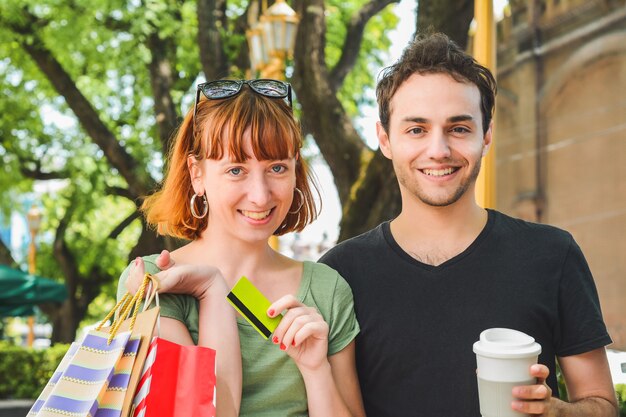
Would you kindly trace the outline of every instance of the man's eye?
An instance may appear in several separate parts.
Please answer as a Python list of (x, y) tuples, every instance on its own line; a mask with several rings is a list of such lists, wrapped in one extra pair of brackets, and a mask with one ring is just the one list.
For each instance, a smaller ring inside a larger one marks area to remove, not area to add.
[(462, 126), (457, 126), (452, 129), (452, 132), (457, 133), (468, 133), (471, 131), (467, 128)]
[(424, 129), (420, 127), (414, 127), (409, 130), (409, 133), (414, 134), (419, 134), (424, 133)]

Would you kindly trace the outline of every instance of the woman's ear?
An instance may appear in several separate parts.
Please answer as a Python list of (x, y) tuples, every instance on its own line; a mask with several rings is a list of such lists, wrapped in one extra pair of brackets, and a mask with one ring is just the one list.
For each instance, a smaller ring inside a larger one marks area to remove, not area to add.
[(195, 156), (189, 155), (187, 159), (187, 165), (191, 181), (192, 186), (196, 194), (200, 195), (204, 194), (204, 187), (202, 181), (202, 170), (200, 166), (200, 163)]

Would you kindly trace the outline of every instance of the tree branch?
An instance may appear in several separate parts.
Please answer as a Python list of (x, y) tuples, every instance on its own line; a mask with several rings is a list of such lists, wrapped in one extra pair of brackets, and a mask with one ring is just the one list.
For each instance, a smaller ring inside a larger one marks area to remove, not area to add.
[(130, 193), (130, 192), (127, 188), (117, 187), (107, 186), (105, 190), (106, 193), (110, 195), (121, 196), (119, 197), (124, 197), (132, 201), (137, 205), (136, 201), (138, 200)]
[(324, 53), (326, 25), (324, 4), (323, 0), (304, 0), (296, 6), (301, 19), (298, 30), (294, 55), (295, 66), (292, 81), (302, 107), (302, 121), (304, 130), (312, 133), (333, 174), (341, 203), (348, 201), (352, 185), (359, 177), (362, 158), (371, 152), (364, 144), (335, 94), (327, 70)]
[(92, 105), (79, 90), (70, 76), (56, 59), (35, 30), (37, 19), (34, 15), (27, 14), (25, 23), (19, 27), (11, 26), (15, 32), (27, 35), (19, 39), (20, 45), (29, 54), (57, 91), (63, 97), (93, 141), (100, 147), (111, 165), (117, 169), (129, 185), (129, 189), (132, 194), (138, 197), (147, 193), (155, 182), (144, 169), (138, 165), (119, 143), (114, 135), (101, 120)]
[[(41, 160), (28, 159), (24, 158), (18, 156), (20, 163), (20, 171), (23, 176), (29, 178), (37, 180), (43, 180), (64, 179), (69, 178), (69, 174), (67, 171), (63, 170), (55, 172), (43, 172), (41, 169)], [(33, 169), (30, 169), (25, 166), (29, 164), (35, 165)]]
[(347, 32), (340, 59), (332, 70), (330, 76), (332, 90), (337, 91), (343, 83), (345, 78), (353, 68), (358, 57), (363, 37), (365, 27), (371, 18), (377, 14), (390, 4), (399, 3), (400, 0), (373, 0), (366, 4), (353, 15), (347, 27)]
[(112, 230), (107, 238), (108, 239), (116, 239), (123, 230), (127, 227), (136, 219), (140, 217), (140, 215), (139, 211), (135, 211), (125, 219)]

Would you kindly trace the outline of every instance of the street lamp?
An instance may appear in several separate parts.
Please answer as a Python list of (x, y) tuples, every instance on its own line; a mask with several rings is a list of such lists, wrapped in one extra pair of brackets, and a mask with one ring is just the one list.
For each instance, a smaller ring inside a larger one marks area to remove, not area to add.
[(250, 29), (246, 32), (249, 48), (252, 73), (259, 72), (261, 78), (285, 79), (285, 60), (293, 54), (296, 35), (299, 19), (295, 11), (283, 0), (277, 0), (271, 7), (264, 9), (262, 15), (258, 19), (256, 9), (252, 8), (249, 17), (249, 23)]
[[(38, 207), (34, 205), (28, 210), (26, 218), (30, 234), (30, 238), (28, 262), (28, 268), (29, 274), (35, 274), (36, 270), (36, 236), (39, 231), (42, 219), (42, 214)], [(28, 326), (29, 330), (27, 340), (27, 346), (32, 347), (34, 339), (34, 316), (28, 316)]]

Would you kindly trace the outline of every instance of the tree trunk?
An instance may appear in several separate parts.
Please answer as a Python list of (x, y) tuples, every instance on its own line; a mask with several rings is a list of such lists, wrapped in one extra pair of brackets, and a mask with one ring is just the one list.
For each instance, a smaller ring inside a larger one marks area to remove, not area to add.
[(416, 20), (416, 26), (419, 31), (432, 30), (445, 33), (463, 49), (467, 47), (469, 27), (474, 15), (474, 0), (438, 0), (436, 1), (419, 1), (418, 4)]
[(13, 268), (17, 268), (17, 264), (13, 258), (8, 247), (6, 246), (2, 240), (0, 240), (0, 264), (7, 265)]
[(301, 17), (297, 35), (294, 56), (294, 73), (292, 81), (302, 107), (302, 123), (305, 131), (312, 133), (318, 146), (330, 168), (342, 205), (348, 201), (352, 184), (358, 179), (362, 160), (369, 151), (355, 129), (337, 97), (337, 93), (333, 88), (325, 62), (324, 48), (325, 44), (325, 16), (323, 0), (304, 0), (300, 5), (298, 12)]
[(397, 216), (401, 208), (401, 200), (397, 180), (390, 161), (378, 150), (369, 164), (363, 179), (355, 187), (354, 197), (349, 202), (340, 223), (340, 232), (338, 242), (362, 233), (373, 228), (383, 221)]

